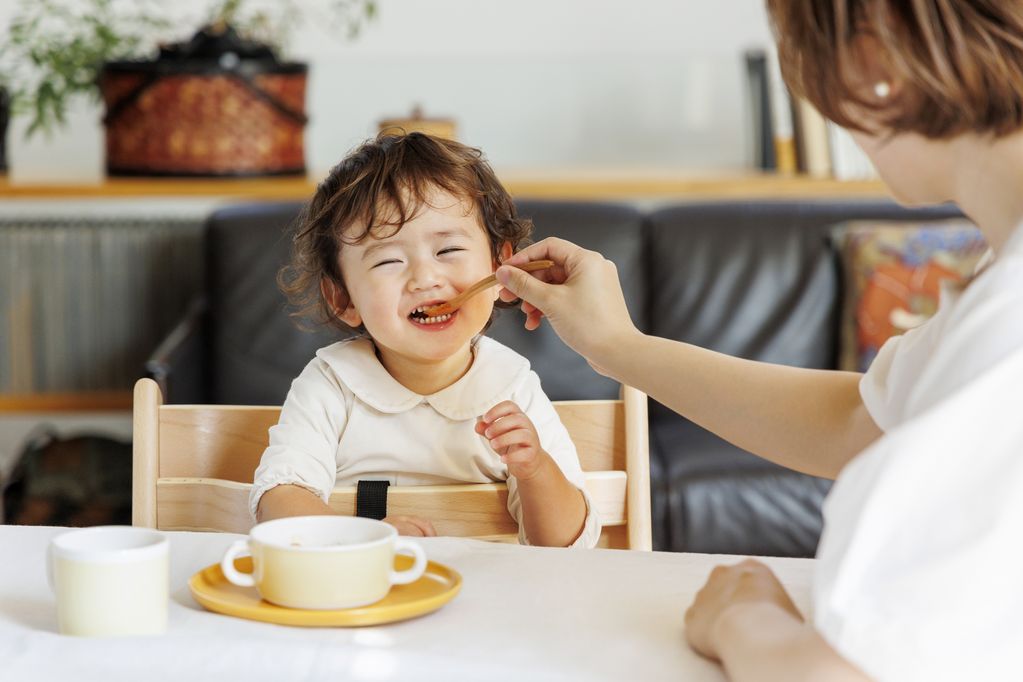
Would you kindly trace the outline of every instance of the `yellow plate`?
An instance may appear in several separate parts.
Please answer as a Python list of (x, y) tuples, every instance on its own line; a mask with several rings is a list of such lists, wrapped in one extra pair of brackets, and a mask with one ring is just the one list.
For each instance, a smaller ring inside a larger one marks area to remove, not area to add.
[[(337, 610), (313, 610), (286, 608), (263, 601), (254, 587), (241, 587), (229, 582), (223, 575), (219, 563), (209, 566), (193, 575), (189, 581), (189, 588), (196, 601), (209, 610), (228, 615), (254, 620), (286, 625), (320, 627), (343, 627), (376, 625), (408, 619), (429, 613), (439, 608), (456, 596), (460, 589), (462, 580), (459, 573), (439, 563), (428, 561), (424, 574), (415, 582), (405, 585), (394, 585), (385, 598), (368, 606)], [(413, 558), (398, 554), (395, 558), (395, 569), (402, 570), (411, 567)], [(251, 557), (244, 557), (236, 560), (235, 564), (239, 571), (252, 572)]]

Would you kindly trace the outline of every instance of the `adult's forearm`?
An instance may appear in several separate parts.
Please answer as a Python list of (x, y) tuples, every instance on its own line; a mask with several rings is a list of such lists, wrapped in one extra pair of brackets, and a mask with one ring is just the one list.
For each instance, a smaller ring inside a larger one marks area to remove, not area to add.
[(586, 518), (586, 506), (582, 493), (564, 475), (550, 456), (544, 453), (545, 462), (540, 472), (530, 479), (517, 481), (518, 491), (526, 535), (532, 545), (565, 547), (573, 543), (581, 534)]
[(279, 485), (265, 492), (260, 499), (257, 509), (257, 521), (262, 522), (285, 517), (313, 515), (326, 515), (334, 513), (329, 506), (323, 502), (319, 496), (307, 489), (296, 485)]
[(798, 620), (790, 613), (774, 604), (766, 603), (732, 605), (718, 620), (713, 635), (719, 657), (728, 677), (735, 682), (791, 682), (827, 680), (831, 682), (863, 682), (870, 679), (838, 654), (811, 625)]
[(741, 359), (687, 344), (635, 333), (595, 360), (601, 370), (621, 382), (636, 387), (683, 416), (740, 447), (789, 468), (833, 479), (847, 462), (881, 434), (864, 407), (858, 389), (860, 374), (826, 370), (810, 370)]

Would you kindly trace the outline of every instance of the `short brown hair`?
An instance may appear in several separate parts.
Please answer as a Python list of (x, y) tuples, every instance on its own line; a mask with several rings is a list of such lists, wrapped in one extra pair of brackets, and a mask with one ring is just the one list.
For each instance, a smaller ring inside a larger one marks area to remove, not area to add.
[(278, 273), (278, 283), (292, 306), (292, 316), (313, 322), (330, 324), (344, 331), (351, 331), (333, 312), (320, 290), (320, 282), (327, 277), (346, 295), (338, 256), (342, 245), (360, 243), (368, 237), (394, 234), (419, 211), (431, 189), (441, 189), (472, 204), (489, 239), (493, 256), (497, 258), (503, 243), (510, 242), (515, 251), (528, 244), (533, 222), (518, 217), (514, 203), (479, 150), (450, 140), (414, 132), (407, 134), (382, 134), (365, 142), (345, 157), (319, 185), (294, 225), (292, 260)]
[[(949, 137), (968, 132), (1001, 136), (1023, 129), (1023, 2), (1010, 0), (766, 0), (779, 46), (779, 58), (788, 84), (795, 94), (805, 97), (827, 117), (844, 127), (866, 130), (857, 116), (850, 115), (850, 106), (870, 112), (870, 117), (883, 127), (896, 132), (915, 132), (932, 139)], [(848, 79), (850, 71), (855, 71), (854, 39), (868, 35), (879, 43), (882, 58), (903, 87), (886, 100), (873, 97)]]

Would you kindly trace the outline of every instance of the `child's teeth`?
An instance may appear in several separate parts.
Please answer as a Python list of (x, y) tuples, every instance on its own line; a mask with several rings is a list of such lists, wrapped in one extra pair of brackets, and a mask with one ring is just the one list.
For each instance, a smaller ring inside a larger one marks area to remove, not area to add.
[(447, 314), (445, 315), (430, 317), (423, 318), (416, 320), (421, 324), (434, 324), (446, 321), (451, 318), (451, 314)]

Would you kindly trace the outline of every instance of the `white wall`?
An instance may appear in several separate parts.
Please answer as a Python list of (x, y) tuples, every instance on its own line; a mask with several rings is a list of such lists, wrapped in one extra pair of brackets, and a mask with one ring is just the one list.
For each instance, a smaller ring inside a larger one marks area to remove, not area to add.
[[(600, 0), (379, 0), (379, 16), (354, 43), (346, 43), (318, 30), (306, 30), (292, 41), (291, 55), (311, 62), (311, 77), (308, 98), (307, 165), (316, 172), (329, 168), (348, 149), (374, 132), (377, 119), (407, 113), (416, 102), (429, 114), (456, 117), (462, 140), (483, 148), (497, 168), (654, 167), (709, 169), (742, 168), (748, 163), (747, 132), (742, 50), (769, 45), (770, 37), (762, 0), (632, 0), (623, 3)], [(10, 139), (13, 160), (67, 173), (70, 166), (100, 167), (88, 157), (100, 145), (80, 142), (72, 158), (61, 158), (60, 148), (24, 144), (15, 129)], [(175, 5), (183, 26), (192, 26), (212, 0), (181, 0)], [(87, 111), (76, 119), (84, 136), (97, 136), (97, 111)], [(0, 0), (0, 23), (12, 15), (12, 0)]]

